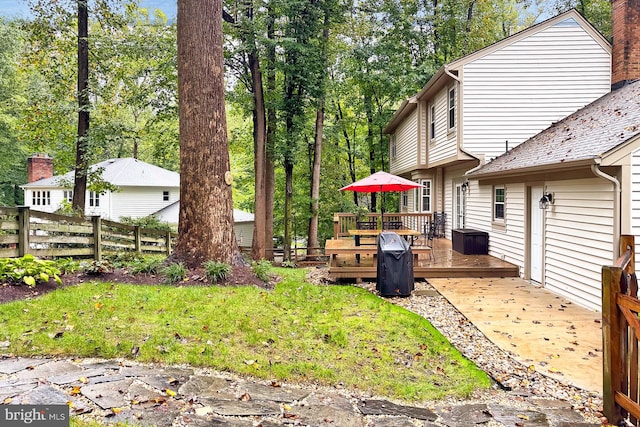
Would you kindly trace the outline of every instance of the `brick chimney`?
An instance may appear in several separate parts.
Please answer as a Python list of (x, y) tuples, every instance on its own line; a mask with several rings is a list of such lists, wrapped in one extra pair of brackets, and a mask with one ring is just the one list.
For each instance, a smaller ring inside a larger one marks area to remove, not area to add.
[(27, 165), (28, 183), (40, 180), (40, 179), (49, 178), (53, 176), (53, 159), (46, 154), (39, 153), (33, 155), (27, 159)]
[(640, 0), (612, 0), (612, 34), (613, 38), (612, 51), (612, 90), (619, 88), (630, 82), (640, 79)]

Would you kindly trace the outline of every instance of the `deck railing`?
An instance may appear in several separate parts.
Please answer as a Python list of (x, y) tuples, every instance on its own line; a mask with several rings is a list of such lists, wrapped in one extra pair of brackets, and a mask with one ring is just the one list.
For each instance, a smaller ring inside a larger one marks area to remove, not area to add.
[(633, 236), (623, 235), (620, 240), (621, 255), (613, 266), (602, 266), (602, 277), (603, 362), (603, 409), (610, 425), (620, 425), (628, 418), (629, 425), (640, 426), (640, 405), (638, 360), (639, 362), (638, 344), (640, 336), (640, 301), (638, 297), (638, 288), (635, 270), (635, 245)]
[[(402, 227), (418, 231), (426, 235), (432, 222), (432, 213), (384, 213), (384, 229), (388, 229), (392, 230), (396, 224), (401, 224)], [(378, 228), (382, 228), (383, 219), (381, 213), (369, 213), (357, 219), (355, 214), (351, 213), (334, 213), (334, 238), (350, 236), (348, 230), (357, 228), (356, 222), (360, 221), (365, 222), (375, 222)], [(393, 227), (386, 226), (393, 223)]]

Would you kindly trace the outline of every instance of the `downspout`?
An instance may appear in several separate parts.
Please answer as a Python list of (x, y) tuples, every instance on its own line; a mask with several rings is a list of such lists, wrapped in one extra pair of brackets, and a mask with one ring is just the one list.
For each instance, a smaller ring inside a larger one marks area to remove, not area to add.
[(614, 187), (614, 208), (613, 229), (614, 233), (613, 261), (618, 258), (620, 254), (619, 251), (621, 228), (621, 187), (618, 179), (600, 170), (599, 165), (596, 163), (591, 165), (591, 170), (596, 176), (604, 179), (612, 183)]

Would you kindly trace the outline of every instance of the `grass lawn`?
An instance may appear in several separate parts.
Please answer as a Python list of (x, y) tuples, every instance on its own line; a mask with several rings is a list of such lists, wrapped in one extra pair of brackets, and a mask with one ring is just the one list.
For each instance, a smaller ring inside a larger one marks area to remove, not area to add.
[(267, 379), (334, 385), (340, 383), (349, 388), (410, 401), (436, 399), (449, 395), (464, 397), (475, 389), (489, 386), (490, 382), (485, 373), (460, 355), (429, 322), (362, 289), (350, 286), (317, 286), (303, 282), (306, 270), (277, 269), (284, 278), (272, 291), (251, 287), (204, 287), (148, 286), (92, 282), (55, 291), (33, 300), (17, 301), (0, 305), (0, 340), (11, 342), (6, 352), (22, 356), (43, 355), (114, 358), (135, 358), (141, 362), (183, 363)]

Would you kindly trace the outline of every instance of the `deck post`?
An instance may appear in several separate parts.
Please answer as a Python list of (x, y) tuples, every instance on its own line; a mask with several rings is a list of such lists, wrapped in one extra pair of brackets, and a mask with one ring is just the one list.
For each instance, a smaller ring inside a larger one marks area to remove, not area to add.
[(18, 255), (22, 257), (30, 252), (30, 243), (29, 239), (30, 231), (30, 208), (27, 206), (19, 206), (18, 209)]
[(623, 419), (621, 407), (615, 403), (616, 392), (623, 392), (624, 378), (626, 374), (624, 355), (622, 351), (625, 340), (621, 325), (624, 319), (619, 312), (617, 304), (617, 296), (620, 292), (620, 280), (623, 268), (612, 266), (602, 266), (602, 323), (603, 345), (603, 412), (609, 424), (618, 425)]
[(101, 227), (101, 218), (98, 214), (98, 216), (92, 216), (94, 248), (94, 260), (99, 261), (102, 259), (102, 250)]

